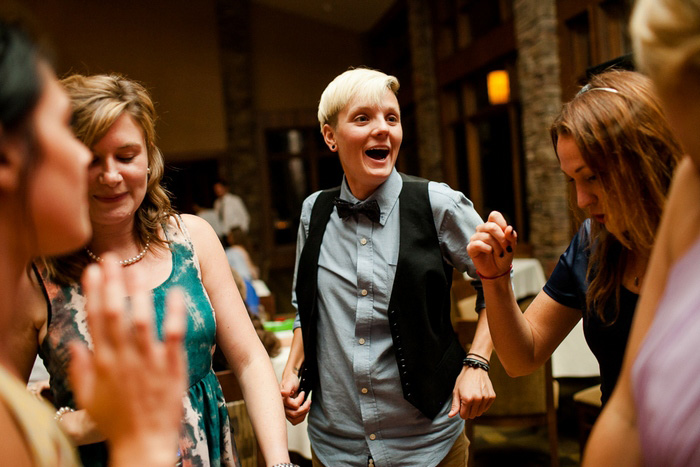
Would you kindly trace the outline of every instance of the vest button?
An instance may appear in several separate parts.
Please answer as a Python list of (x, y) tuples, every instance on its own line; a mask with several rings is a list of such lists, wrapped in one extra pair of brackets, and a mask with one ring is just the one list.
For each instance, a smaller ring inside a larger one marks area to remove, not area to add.
[(362, 394), (366, 394), (368, 393), (368, 389), (366, 388), (362, 388), (361, 390)]
[(370, 434), (369, 436), (370, 440), (374, 440), (376, 439), (376, 435), (374, 434)]
[(365, 289), (362, 289), (361, 294), (362, 296), (366, 296), (368, 293), (369, 292)]
[(360, 241), (361, 245), (366, 245), (368, 241), (367, 240), (366, 238), (362, 238)]
[(360, 345), (366, 344), (364, 343), (366, 342), (364, 338), (360, 338), (358, 342), (359, 342)]

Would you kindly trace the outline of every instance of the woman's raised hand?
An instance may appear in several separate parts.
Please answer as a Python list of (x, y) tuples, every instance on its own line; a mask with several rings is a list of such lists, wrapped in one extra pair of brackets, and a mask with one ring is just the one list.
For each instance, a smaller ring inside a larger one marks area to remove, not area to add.
[(507, 224), (506, 220), (500, 212), (494, 211), (489, 214), (487, 222), (478, 226), (467, 247), (467, 251), (480, 275), (484, 277), (495, 277), (507, 274), (511, 266), (517, 242), (517, 234), (512, 226)]
[(87, 268), (83, 277), (88, 322), (93, 348), (92, 353), (82, 344), (72, 344), (69, 374), (78, 407), (86, 409), (109, 442), (111, 465), (174, 465), (177, 459), (178, 439), (183, 409), (182, 399), (186, 389), (187, 375), (183, 342), (186, 326), (186, 312), (182, 293), (170, 294), (167, 301), (168, 312), (163, 327), (163, 342), (158, 340), (154, 329), (152, 299), (149, 292), (131, 293), (130, 314), (127, 310), (127, 292), (121, 268), (114, 255), (106, 255), (101, 265), (92, 265)]

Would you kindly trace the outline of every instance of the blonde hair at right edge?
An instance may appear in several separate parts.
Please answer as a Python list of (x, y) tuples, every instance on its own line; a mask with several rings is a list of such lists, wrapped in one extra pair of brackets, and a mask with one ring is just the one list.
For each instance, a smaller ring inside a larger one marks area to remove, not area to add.
[(318, 120), (322, 131), (326, 123), (335, 129), (338, 115), (351, 99), (356, 98), (379, 104), (386, 90), (390, 90), (396, 95), (400, 86), (397, 78), (377, 70), (361, 67), (350, 69), (339, 75), (330, 82), (321, 95), (318, 110)]
[(674, 86), (683, 73), (690, 72), (695, 78), (700, 79), (700, 0), (637, 0), (631, 17), (630, 28), (636, 60), (641, 69), (650, 75), (656, 83), (664, 87)]

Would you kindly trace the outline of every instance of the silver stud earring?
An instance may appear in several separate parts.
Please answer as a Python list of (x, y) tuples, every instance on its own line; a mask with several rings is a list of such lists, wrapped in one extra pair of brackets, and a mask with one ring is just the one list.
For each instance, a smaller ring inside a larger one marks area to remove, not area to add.
[(147, 173), (151, 174), (149, 173), (151, 173), (151, 168), (149, 167), (147, 167)]

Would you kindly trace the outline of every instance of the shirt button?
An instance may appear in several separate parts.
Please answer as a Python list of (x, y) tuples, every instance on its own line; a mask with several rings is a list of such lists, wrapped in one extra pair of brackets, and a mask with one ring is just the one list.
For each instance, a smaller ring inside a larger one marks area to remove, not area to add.
[(364, 338), (360, 338), (358, 342), (359, 342), (360, 345), (362, 345), (366, 342)]
[(368, 393), (368, 389), (366, 388), (362, 388), (361, 391), (363, 394), (367, 394)]
[(374, 434), (370, 434), (369, 436), (370, 440), (374, 440), (376, 439), (376, 435)]
[(365, 289), (362, 289), (361, 294), (362, 296), (366, 296), (368, 293), (369, 292)]
[(366, 238), (362, 238), (360, 241), (361, 245), (365, 245), (367, 244), (367, 240)]

